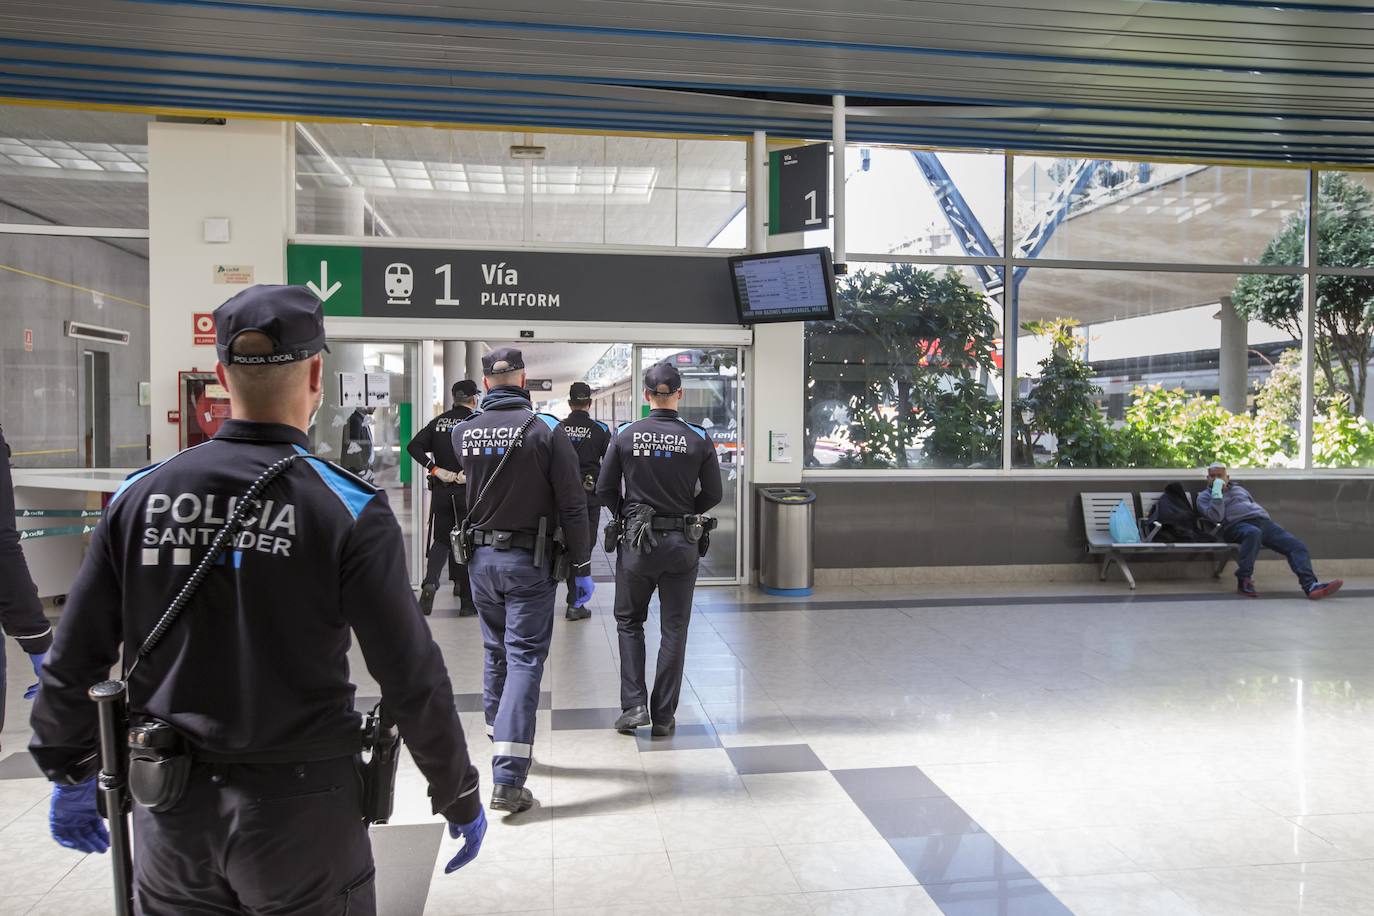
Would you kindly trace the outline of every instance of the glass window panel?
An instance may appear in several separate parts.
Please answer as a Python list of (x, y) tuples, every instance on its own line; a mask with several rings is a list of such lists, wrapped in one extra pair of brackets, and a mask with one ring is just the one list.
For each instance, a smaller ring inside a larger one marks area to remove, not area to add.
[(746, 203), (746, 192), (711, 191), (690, 189), (680, 189), (677, 193), (677, 223), (676, 244), (685, 247), (718, 247), (718, 238), (744, 214)]
[(1289, 467), (1298, 465), (1301, 414), (1298, 393), (1303, 282), (1299, 275), (1150, 272), (1032, 268), (1025, 275), (1017, 291), (1019, 330), (1015, 457), (1017, 466), (1105, 468), (1140, 467), (1199, 468), (1219, 459), (1234, 467)]
[(615, 245), (654, 245), (671, 246), (676, 243), (677, 235), (676, 221), (677, 191), (671, 188), (657, 188), (644, 195), (611, 195), (605, 203), (605, 243)]
[(1374, 268), (1374, 172), (1322, 172), (1319, 177), (1318, 192), (1318, 265), (1330, 267)]
[(1371, 363), (1374, 359), (1374, 276), (1317, 276), (1317, 299), (1315, 352), (1313, 438), (1313, 462), (1315, 467), (1374, 467), (1374, 398), (1370, 390)]
[(524, 237), (524, 167), (510, 159), (510, 147), (524, 142), (524, 134), (508, 132), (464, 131), (356, 124), (297, 124), (296, 128), (297, 232), (328, 235), (370, 235), (486, 241), (518, 241)]
[(145, 163), (148, 116), (78, 110), (17, 106), (0, 108), (0, 222), (43, 225), (147, 228), (147, 175), (144, 167), (110, 144), (116, 141), (127, 150), (138, 150)]
[[(483, 241), (532, 241), (624, 245), (744, 247), (747, 162), (745, 142), (560, 134), (534, 134), (360, 125), (301, 124), (296, 126), (296, 232), (325, 235), (377, 235)], [(514, 145), (544, 146), (544, 159), (513, 160), (509, 150)], [(41, 155), (29, 146), (0, 147), (0, 155)]]
[(974, 268), (878, 263), (850, 263), (850, 273), (838, 279), (840, 301), (835, 322), (808, 322), (806, 329), (807, 377), (804, 451), (806, 467), (839, 468), (1000, 468), (1002, 416), (1002, 342), (1000, 293), (988, 294), (988, 287), (999, 288), (997, 275), (990, 270), (984, 278)]
[[(943, 256), (995, 256), (1000, 254), (1003, 231), (1004, 157), (998, 154), (913, 150), (904, 148), (849, 145), (846, 151), (846, 248), (855, 253)], [(979, 229), (991, 247), (981, 241)]]
[(1018, 242), (1017, 254), (1065, 260), (1302, 265), (1302, 248), (1283, 244), (1282, 238), (1303, 233), (1307, 176), (1303, 170), (1018, 156), (1014, 160), (1014, 227)]
[(601, 243), (605, 235), (605, 169), (606, 153), (604, 137), (552, 134), (533, 136), (534, 145), (546, 147), (545, 159), (530, 161), (533, 196), (533, 229), (535, 240), (555, 242)]
[(678, 187), (685, 189), (723, 191), (745, 191), (747, 179), (747, 143), (739, 141), (679, 140), (662, 142), (677, 143)]
[[(110, 466), (132, 468), (148, 463), (149, 408), (138, 406), (139, 383), (147, 380), (149, 360), (148, 261), (146, 240), (0, 234), (0, 300), (7, 304), (0, 312), (0, 338), (8, 342), (0, 351), (0, 398), (5, 402), (4, 427), (16, 467), (86, 467), (104, 463), (103, 446), (108, 442)], [(69, 320), (129, 332), (128, 345), (67, 337), (66, 324)], [(107, 405), (92, 404), (86, 392), (87, 351), (108, 353), (108, 369), (102, 357), (99, 372), (108, 371), (108, 383), (94, 386)]]

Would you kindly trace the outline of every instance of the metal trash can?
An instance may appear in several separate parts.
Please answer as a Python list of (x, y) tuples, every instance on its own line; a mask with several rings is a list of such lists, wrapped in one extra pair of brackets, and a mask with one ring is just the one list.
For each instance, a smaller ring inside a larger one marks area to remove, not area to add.
[(761, 501), (760, 526), (760, 584), (765, 593), (781, 595), (811, 595), (814, 582), (813, 564), (814, 492), (801, 487), (761, 487), (760, 491)]

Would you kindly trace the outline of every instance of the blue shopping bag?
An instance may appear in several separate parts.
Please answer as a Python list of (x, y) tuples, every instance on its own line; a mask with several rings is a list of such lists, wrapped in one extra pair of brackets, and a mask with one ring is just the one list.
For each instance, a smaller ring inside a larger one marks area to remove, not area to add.
[(1113, 543), (1137, 543), (1141, 541), (1139, 530), (1134, 514), (1123, 498), (1113, 510), (1109, 520), (1109, 530)]

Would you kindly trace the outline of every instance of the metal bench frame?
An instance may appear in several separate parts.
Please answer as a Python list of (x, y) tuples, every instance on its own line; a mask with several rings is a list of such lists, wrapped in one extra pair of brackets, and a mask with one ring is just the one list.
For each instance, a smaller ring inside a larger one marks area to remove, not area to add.
[[(1192, 542), (1180, 543), (1162, 542), (1151, 540), (1158, 530), (1142, 533), (1142, 541), (1138, 543), (1113, 543), (1109, 527), (1110, 518), (1117, 505), (1124, 501), (1140, 528), (1140, 516), (1136, 514), (1136, 495), (1129, 492), (1091, 492), (1080, 494), (1088, 554), (1101, 556), (1100, 580), (1104, 582), (1113, 563), (1117, 565), (1131, 590), (1136, 589), (1136, 583), (1127, 561), (1127, 556), (1221, 556), (1213, 572), (1213, 578), (1220, 577), (1226, 563), (1238, 555), (1238, 545), (1221, 542)], [(1147, 515), (1161, 494), (1157, 492), (1139, 494), (1143, 515)]]

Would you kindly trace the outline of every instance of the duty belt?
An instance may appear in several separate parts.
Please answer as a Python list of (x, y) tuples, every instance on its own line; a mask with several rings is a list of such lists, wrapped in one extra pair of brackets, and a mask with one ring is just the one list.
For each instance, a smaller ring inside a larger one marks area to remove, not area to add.
[(657, 531), (683, 531), (686, 527), (686, 521), (684, 516), (669, 516), (655, 515), (651, 521), (651, 529)]
[(534, 550), (538, 543), (539, 539), (537, 535), (525, 533), (516, 533), (478, 529), (471, 529), (471, 535), (474, 546), (494, 546), (499, 544), (511, 548)]

